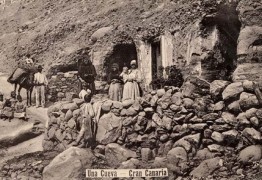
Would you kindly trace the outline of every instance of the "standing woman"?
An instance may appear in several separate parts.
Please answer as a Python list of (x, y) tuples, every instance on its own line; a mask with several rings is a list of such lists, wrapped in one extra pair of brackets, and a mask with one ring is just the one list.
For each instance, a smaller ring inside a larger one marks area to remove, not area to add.
[(137, 64), (136, 60), (132, 60), (130, 64), (131, 65), (131, 69), (128, 72), (127, 80), (124, 87), (125, 87), (125, 91), (123, 92), (124, 96), (123, 95), (123, 100), (130, 99), (134, 100), (138, 97), (140, 97), (140, 89), (139, 84), (141, 81), (141, 73), (137, 68)]
[(122, 96), (121, 79), (119, 71), (119, 67), (117, 63), (113, 63), (111, 69), (111, 71), (108, 78), (108, 83), (110, 83), (109, 90), (109, 98), (114, 101), (120, 101), (122, 97)]

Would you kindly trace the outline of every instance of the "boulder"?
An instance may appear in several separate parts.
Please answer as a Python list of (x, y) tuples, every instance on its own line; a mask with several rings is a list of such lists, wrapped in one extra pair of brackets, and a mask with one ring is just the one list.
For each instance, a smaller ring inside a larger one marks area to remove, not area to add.
[(210, 94), (213, 98), (218, 99), (219, 99), (223, 96), (221, 96), (223, 91), (230, 83), (230, 82), (222, 80), (217, 80), (213, 81), (210, 85)]
[(240, 97), (239, 102), (241, 109), (245, 110), (250, 108), (257, 107), (259, 104), (258, 100), (256, 96), (256, 95), (249, 93), (244, 92), (242, 93), (241, 93)]
[(255, 129), (253, 128), (245, 128), (243, 131), (243, 136), (244, 136), (253, 142), (256, 142), (261, 140), (261, 133)]
[(228, 105), (228, 111), (233, 113), (236, 114), (241, 112), (241, 110), (240, 106), (239, 101), (236, 101), (232, 102), (232, 103)]
[(247, 118), (245, 113), (241, 113), (236, 117), (238, 118), (236, 118), (239, 125), (245, 125), (243, 126), (250, 124), (249, 120)]
[(258, 109), (256, 112), (256, 115), (259, 120), (262, 121), (262, 109)]
[(73, 111), (79, 108), (77, 104), (73, 102), (74, 103), (70, 103), (62, 104), (61, 109), (61, 111), (65, 113), (70, 109), (72, 111)]
[(245, 148), (246, 149), (241, 150), (238, 156), (238, 161), (239, 161), (244, 164), (247, 163), (256, 161), (260, 161), (262, 158), (262, 146), (260, 145), (252, 145)]
[(153, 107), (157, 105), (157, 103), (158, 99), (159, 99), (157, 95), (154, 95), (150, 101), (150, 105)]
[(183, 96), (181, 92), (177, 92), (173, 94), (171, 98), (172, 105), (173, 104), (179, 106), (182, 104), (182, 100)]
[(163, 95), (164, 97), (165, 92), (166, 94), (165, 89), (158, 89), (157, 91), (157, 95), (160, 99)]
[(83, 99), (75, 98), (73, 100), (74, 104), (75, 103), (80, 107), (85, 101)]
[(152, 165), (154, 168), (161, 168), (166, 167), (167, 163), (167, 158), (165, 157), (156, 157)]
[(96, 139), (99, 143), (104, 144), (115, 142), (120, 135), (121, 135), (121, 131), (120, 126), (122, 122), (122, 121), (121, 117), (116, 116), (112, 113), (107, 113), (109, 114), (104, 114), (99, 120), (97, 125), (98, 129), (97, 130)]
[(223, 134), (222, 134), (218, 132), (214, 131), (211, 136), (211, 138), (215, 141), (219, 143), (222, 143), (224, 141), (224, 137)]
[(219, 118), (219, 115), (216, 113), (210, 113), (205, 115), (202, 117), (202, 118), (204, 122), (209, 121), (214, 121)]
[(193, 84), (189, 82), (185, 82), (182, 87), (182, 95), (185, 97), (193, 98), (193, 94), (196, 89), (196, 86)]
[(245, 112), (245, 114), (246, 118), (251, 119), (249, 118), (255, 117), (258, 110), (259, 109), (253, 108), (249, 109)]
[(224, 101), (221, 101), (217, 102), (215, 105), (214, 103), (213, 109), (215, 112), (222, 111), (225, 107)]
[(153, 159), (153, 153), (151, 149), (149, 148), (142, 148), (141, 151), (141, 157), (143, 162), (147, 162)]
[(254, 117), (250, 118), (250, 121), (253, 126), (258, 127), (260, 123), (259, 119), (257, 117)]
[(191, 171), (190, 175), (191, 175), (195, 178), (206, 178), (210, 175), (216, 170), (220, 167), (219, 162), (220, 162), (220, 158), (218, 157), (214, 158), (205, 160), (202, 162), (201, 162), (199, 166), (192, 171)]
[(65, 115), (65, 119), (63, 120), (68, 121), (73, 117), (73, 112), (69, 109), (66, 113)]
[(140, 163), (140, 161), (138, 159), (132, 158), (128, 160), (121, 163), (121, 165), (117, 168), (122, 169), (137, 169)]
[(129, 116), (134, 116), (138, 114), (138, 110), (137, 112), (132, 106), (130, 107), (126, 110), (126, 115)]
[(94, 42), (95, 42), (99, 39), (106, 35), (111, 33), (113, 29), (113, 27), (111, 26), (107, 26), (109, 27), (104, 27), (100, 28), (94, 32), (91, 36), (91, 40)]
[(244, 91), (249, 92), (254, 92), (253, 83), (253, 81), (245, 80), (244, 79), (243, 84)]
[(232, 130), (226, 131), (222, 133), (224, 137), (224, 142), (228, 145), (236, 145), (238, 143), (239, 139), (239, 135), (238, 131), (234, 129), (235, 130)]
[(187, 169), (188, 168), (184, 165), (186, 164), (188, 160), (188, 156), (187, 153), (184, 148), (180, 147), (175, 147), (168, 152), (167, 157), (167, 167), (171, 170), (179, 174), (180, 174), (186, 171)]
[(236, 117), (232, 114), (227, 112), (223, 112), (221, 116), (224, 121), (229, 124), (235, 124), (236, 122)]
[(207, 148), (208, 148), (210, 152), (223, 152), (224, 151), (224, 147), (220, 145), (216, 144), (210, 144), (212, 145), (208, 145)]
[(234, 83), (233, 83), (227, 86), (223, 92), (222, 95), (223, 100), (228, 100), (232, 99), (236, 100), (236, 99), (239, 95), (241, 93), (244, 91), (243, 86), (241, 82), (236, 82)]
[(83, 149), (76, 147), (70, 147), (70, 148), (61, 153), (54, 158), (50, 163), (50, 164), (45, 167), (43, 173), (43, 179), (46, 180), (51, 180), (49, 179), (55, 180), (59, 180), (64, 179), (62, 180), (79, 179), (84, 179), (85, 177), (85, 169), (92, 168), (92, 164), (96, 159), (91, 150), (87, 149)]
[(117, 101), (113, 101), (113, 104), (112, 108), (121, 109), (119, 110), (123, 109), (123, 105), (122, 102)]
[(173, 103), (170, 107), (170, 109), (174, 112), (178, 112), (182, 110), (182, 107), (174, 104)]
[(183, 106), (188, 109), (191, 109), (194, 103), (194, 101), (192, 99), (188, 98), (184, 98), (183, 101)]
[(131, 99), (127, 99), (129, 100), (124, 100), (122, 103), (123, 107), (126, 108), (130, 107), (135, 101)]
[(135, 158), (137, 157), (136, 152), (130, 150), (123, 147), (118, 144), (114, 143), (113, 143), (106, 145), (105, 150), (105, 156), (106, 160), (110, 163), (111, 167), (117, 167), (123, 162), (129, 159), (130, 158)]
[(104, 102), (101, 107), (104, 112), (109, 112), (110, 111), (113, 104), (113, 101), (109, 100), (108, 100)]
[(198, 150), (195, 157), (196, 157), (197, 160), (203, 160), (210, 159), (215, 157), (215, 154), (209, 151), (208, 148), (203, 148), (205, 149)]

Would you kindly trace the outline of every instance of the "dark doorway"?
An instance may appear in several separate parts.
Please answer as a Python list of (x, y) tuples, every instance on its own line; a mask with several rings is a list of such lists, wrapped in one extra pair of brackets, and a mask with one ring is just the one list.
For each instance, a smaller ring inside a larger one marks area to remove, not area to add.
[(162, 66), (162, 61), (161, 52), (160, 41), (155, 41), (157, 42), (153, 42), (151, 46), (152, 54), (152, 72), (153, 78), (156, 78), (162, 76), (161, 72), (160, 74), (160, 69)]
[(120, 71), (122, 71), (122, 69), (124, 66), (125, 65), (129, 67), (130, 67), (130, 64), (131, 60), (137, 60), (137, 53), (135, 44), (119, 44), (115, 46), (112, 52), (109, 56), (105, 58), (105, 62), (104, 66), (107, 73), (108, 74), (110, 70), (110, 68), (113, 63), (117, 63), (119, 66)]

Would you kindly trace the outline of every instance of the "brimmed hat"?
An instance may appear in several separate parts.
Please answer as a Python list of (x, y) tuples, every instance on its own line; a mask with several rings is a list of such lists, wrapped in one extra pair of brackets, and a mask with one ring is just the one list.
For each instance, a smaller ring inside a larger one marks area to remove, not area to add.
[(40, 65), (38, 65), (37, 69), (42, 69), (44, 68)]
[(130, 65), (136, 65), (137, 64), (136, 60), (132, 60), (130, 63)]

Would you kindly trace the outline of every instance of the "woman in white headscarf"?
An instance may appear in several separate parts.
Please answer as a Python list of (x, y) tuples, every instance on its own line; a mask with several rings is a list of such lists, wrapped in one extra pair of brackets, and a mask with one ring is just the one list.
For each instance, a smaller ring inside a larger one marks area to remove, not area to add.
[(140, 91), (139, 84), (141, 81), (141, 73), (137, 68), (137, 64), (136, 60), (132, 60), (130, 64), (131, 65), (131, 69), (129, 69), (128, 74), (125, 80), (124, 79), (125, 83), (123, 93), (123, 100), (129, 99), (133, 99), (134, 100), (138, 97), (140, 97)]

